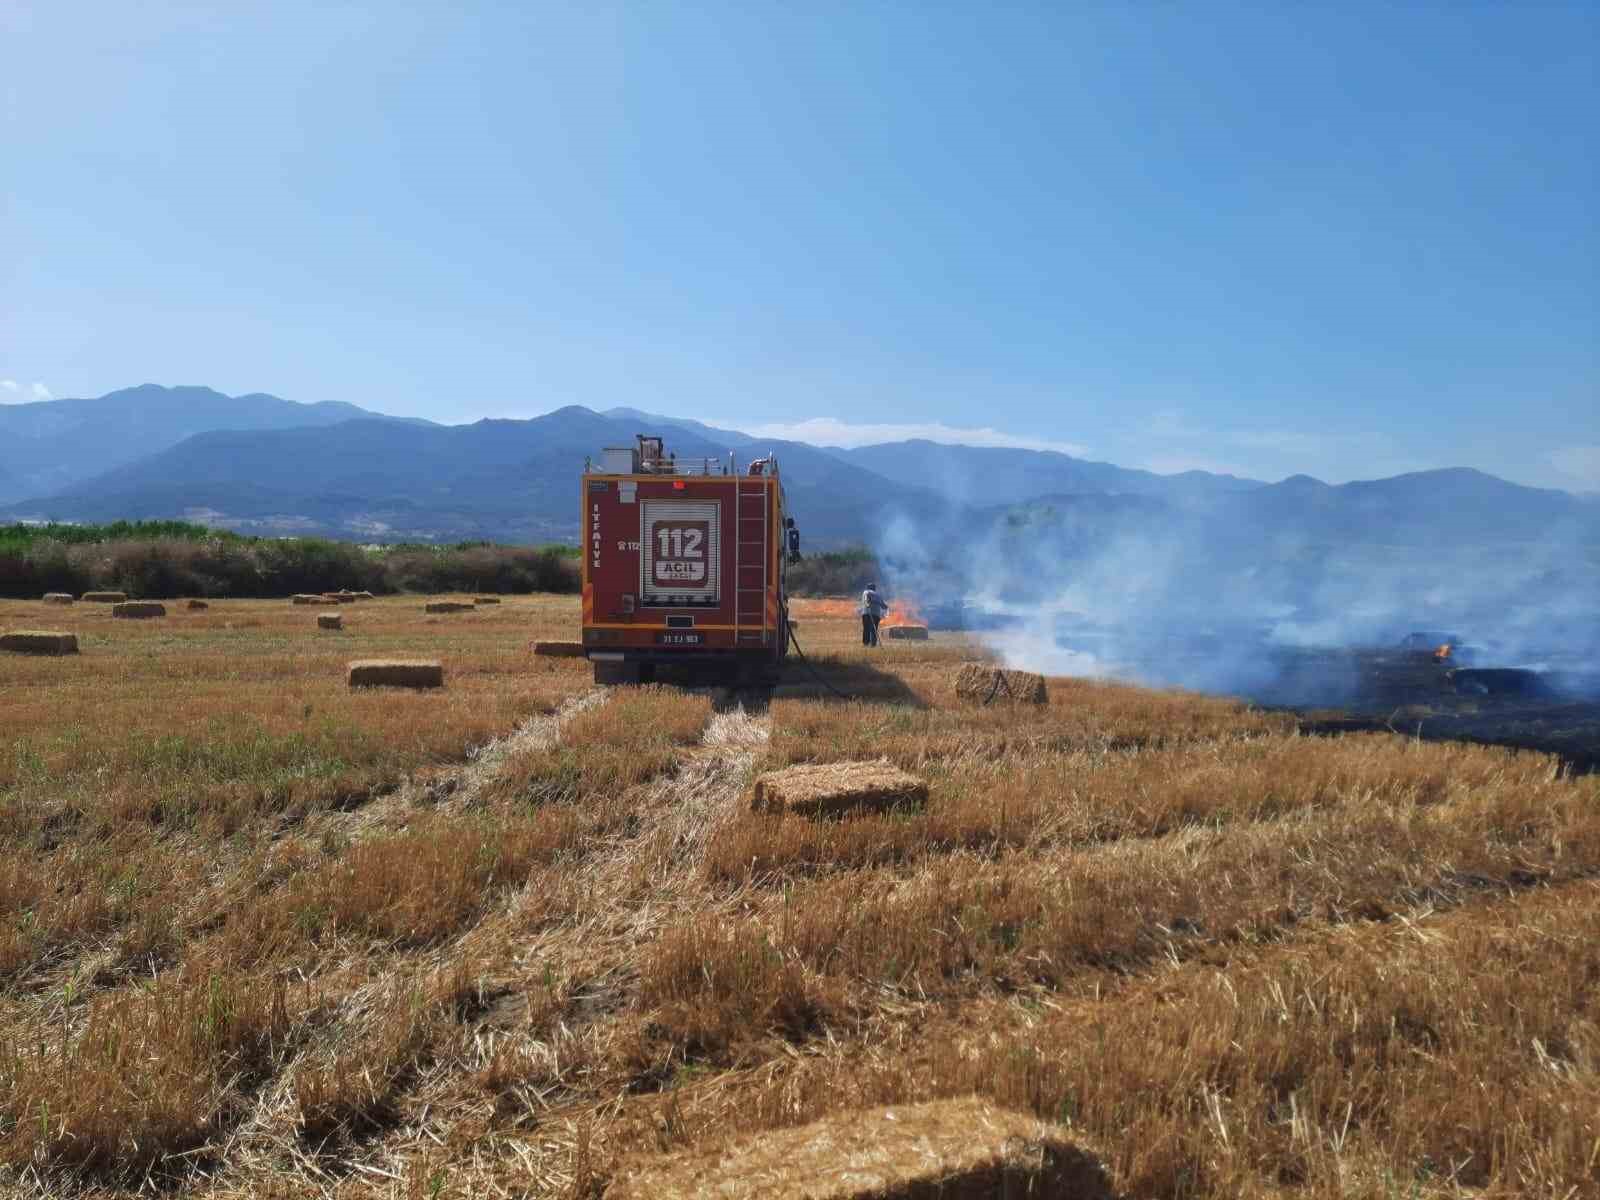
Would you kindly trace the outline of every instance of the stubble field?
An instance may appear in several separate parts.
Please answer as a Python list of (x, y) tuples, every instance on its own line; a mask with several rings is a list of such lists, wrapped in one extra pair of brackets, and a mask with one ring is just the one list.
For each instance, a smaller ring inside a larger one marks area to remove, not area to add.
[[(796, 607), (807, 652), (843, 702), (794, 664), (769, 706), (669, 688), (593, 689), (583, 660), (534, 658), (530, 642), (574, 635), (574, 598), (509, 598), (494, 608), (429, 617), (416, 597), (344, 605), (345, 632), (317, 632), (314, 608), (231, 600), (147, 622), (114, 620), (97, 606), (0, 602), (0, 628), (68, 628), (81, 636), (76, 658), (0, 657), (0, 1193), (217, 1196), (595, 1196), (649, 1159), (872, 1104), (976, 1093), (1058, 1123), (1104, 1164), (1112, 1194), (1134, 1197), (1600, 1195), (1600, 778), (1569, 778), (1543, 756), (1376, 734), (1302, 737), (1292, 719), (1205, 697), (1054, 679), (1048, 706), (958, 705), (950, 683), (982, 649), (954, 634), (862, 651), (855, 622)], [(884, 757), (930, 783), (923, 810), (822, 821), (747, 810), (752, 774), (780, 765)], [(354, 657), (440, 657), (442, 692), (350, 691), (343, 665)]]

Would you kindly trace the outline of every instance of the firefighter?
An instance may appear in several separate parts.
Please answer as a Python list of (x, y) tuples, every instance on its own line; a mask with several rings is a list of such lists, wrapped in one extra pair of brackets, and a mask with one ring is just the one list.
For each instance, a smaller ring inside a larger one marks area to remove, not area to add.
[(888, 606), (879, 593), (875, 582), (869, 582), (863, 592), (859, 611), (862, 618), (863, 646), (870, 647), (879, 645), (878, 629), (880, 620), (888, 610)]

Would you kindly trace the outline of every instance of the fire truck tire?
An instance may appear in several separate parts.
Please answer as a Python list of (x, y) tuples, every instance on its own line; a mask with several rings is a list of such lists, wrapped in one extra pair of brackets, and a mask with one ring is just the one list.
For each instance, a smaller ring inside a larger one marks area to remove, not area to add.
[(781, 669), (777, 663), (770, 661), (746, 661), (740, 664), (734, 675), (734, 686), (746, 688), (769, 688), (774, 686), (780, 681)]
[(605, 686), (631, 685), (641, 683), (641, 665), (637, 663), (619, 662), (604, 662), (598, 661), (593, 663), (594, 684)]

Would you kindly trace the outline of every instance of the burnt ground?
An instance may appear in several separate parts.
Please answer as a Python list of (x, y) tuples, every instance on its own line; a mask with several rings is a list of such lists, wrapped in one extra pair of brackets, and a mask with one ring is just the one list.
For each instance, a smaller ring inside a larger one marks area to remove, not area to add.
[[(1112, 639), (1113, 674), (1147, 684), (1234, 695), (1267, 709), (1295, 713), (1305, 732), (1319, 734), (1361, 731), (1388, 731), (1428, 740), (1461, 740), (1555, 754), (1574, 772), (1590, 772), (1600, 765), (1600, 672), (1588, 661), (1541, 654), (1531, 669), (1502, 662), (1471, 648), (1441, 663), (1429, 651), (1398, 647), (1336, 648), (1286, 647), (1248, 638), (1124, 637)], [(1106, 646), (1091, 638), (1058, 637), (1058, 646), (1104, 655)]]
[[(1439, 663), (1430, 654), (1395, 651), (1296, 651), (1287, 658), (1285, 675), (1257, 701), (1297, 713), (1304, 732), (1322, 734), (1357, 731), (1391, 731), (1426, 740), (1460, 740), (1556, 754), (1571, 772), (1588, 773), (1600, 766), (1600, 682), (1592, 674)], [(1333, 704), (1308, 703), (1322, 677), (1344, 694)]]
[(1293, 709), (1300, 717), (1302, 731), (1315, 734), (1388, 730), (1427, 740), (1457, 740), (1546, 752), (1557, 755), (1572, 773), (1589, 773), (1600, 767), (1600, 703), (1580, 701), (1562, 704), (1530, 704), (1502, 703), (1486, 706), (1478, 712), (1453, 712), (1423, 711), (1415, 707), (1387, 716), (1355, 711), (1334, 712)]

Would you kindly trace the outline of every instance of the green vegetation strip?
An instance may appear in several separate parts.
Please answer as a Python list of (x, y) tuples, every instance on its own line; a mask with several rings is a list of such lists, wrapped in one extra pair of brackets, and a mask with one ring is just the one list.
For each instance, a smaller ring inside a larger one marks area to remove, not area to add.
[(343, 589), (385, 594), (458, 592), (516, 594), (539, 592), (572, 593), (578, 589), (577, 548), (563, 545), (520, 547), (473, 541), (444, 545), (400, 544), (370, 547), (318, 538), (258, 538), (180, 521), (122, 521), (107, 525), (19, 524), (0, 526), (0, 598), (36, 599), (49, 592), (76, 593), (115, 588), (139, 599), (185, 596), (278, 598), (295, 594)]

